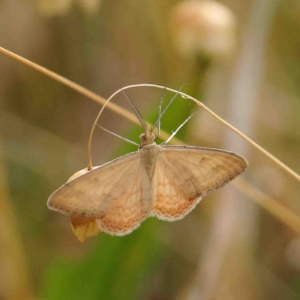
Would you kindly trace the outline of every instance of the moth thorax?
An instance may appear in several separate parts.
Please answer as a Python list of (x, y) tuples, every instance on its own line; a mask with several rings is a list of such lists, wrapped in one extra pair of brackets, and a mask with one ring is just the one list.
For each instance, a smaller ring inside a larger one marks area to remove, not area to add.
[(159, 150), (159, 146), (155, 145), (157, 144), (155, 143), (147, 145), (146, 145), (139, 151), (140, 155), (140, 159), (142, 166), (143, 164), (143, 169), (144, 169), (150, 182), (151, 182), (154, 172), (157, 160)]

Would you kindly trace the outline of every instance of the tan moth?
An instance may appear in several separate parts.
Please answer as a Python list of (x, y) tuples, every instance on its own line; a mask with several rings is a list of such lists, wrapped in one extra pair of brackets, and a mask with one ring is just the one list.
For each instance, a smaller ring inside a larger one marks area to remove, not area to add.
[(137, 151), (128, 154), (89, 171), (84, 169), (82, 175), (72, 180), (72, 178), (49, 197), (47, 204), (49, 208), (67, 215), (76, 220), (80, 218), (80, 224), (89, 224), (89, 229), (85, 228), (84, 237), (90, 229), (93, 235), (100, 230), (112, 235), (122, 236), (130, 233), (139, 226), (146, 218), (154, 216), (165, 221), (175, 221), (181, 219), (194, 209), (201, 199), (205, 196), (221, 187), (242, 173), (248, 166), (247, 161), (241, 156), (225, 150), (190, 146), (167, 145), (167, 143), (185, 123), (188, 119), (178, 128), (166, 142), (159, 145), (156, 144), (154, 130), (158, 123), (158, 133), (160, 129), (160, 119), (177, 95), (175, 95), (153, 126), (149, 129), (131, 102), (129, 101), (144, 129), (140, 137), (141, 142)]

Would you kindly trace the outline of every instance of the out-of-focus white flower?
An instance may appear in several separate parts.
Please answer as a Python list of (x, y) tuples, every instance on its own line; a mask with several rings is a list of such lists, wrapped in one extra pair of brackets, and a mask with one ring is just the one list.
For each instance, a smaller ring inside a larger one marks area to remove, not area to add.
[(196, 53), (201, 52), (212, 57), (226, 57), (232, 54), (234, 50), (236, 42), (236, 23), (235, 18), (231, 10), (222, 4), (213, 1), (203, 0), (205, 1), (193, 0), (191, 1), (181, 2), (174, 7), (170, 14), (170, 18), (171, 32), (177, 49), (182, 55), (187, 56), (193, 55)]

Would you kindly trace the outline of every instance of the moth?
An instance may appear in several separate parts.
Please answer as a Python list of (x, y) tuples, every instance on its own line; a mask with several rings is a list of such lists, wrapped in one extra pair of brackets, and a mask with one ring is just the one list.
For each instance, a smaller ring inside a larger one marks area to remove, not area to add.
[[(77, 178), (66, 183), (52, 194), (49, 198), (47, 204), (50, 209), (60, 212), (71, 217), (77, 217), (89, 220), (95, 220), (96, 224), (100, 230), (112, 235), (121, 236), (128, 234), (140, 226), (143, 221), (149, 217), (155, 217), (167, 221), (176, 221), (181, 219), (194, 209), (203, 197), (222, 187), (242, 173), (248, 166), (246, 159), (235, 153), (219, 149), (190, 146), (167, 145), (168, 141), (159, 145), (155, 141), (158, 137), (153, 133), (158, 122), (160, 127), (160, 120), (166, 109), (150, 129), (149, 129), (132, 103), (130, 102), (145, 131), (140, 136), (140, 144), (137, 151), (133, 152), (97, 167)], [(188, 119), (172, 134), (171, 139)]]

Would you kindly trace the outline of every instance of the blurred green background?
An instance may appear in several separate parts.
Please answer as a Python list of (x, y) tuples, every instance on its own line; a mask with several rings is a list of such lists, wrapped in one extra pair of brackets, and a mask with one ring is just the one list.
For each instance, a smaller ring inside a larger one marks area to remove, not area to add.
[[(133, 234), (122, 237), (112, 237), (103, 233), (80, 244), (72, 233), (68, 218), (47, 209), (46, 203), (48, 196), (74, 173), (86, 167), (88, 135), (100, 105), (2, 54), (0, 54), (0, 68), (0, 295), (0, 300), (31, 299), (113, 299), (204, 299), (300, 299), (300, 239), (296, 232), (271, 215), (230, 184), (202, 200), (193, 212), (180, 221), (171, 223), (148, 218)], [(178, 89), (188, 81), (183, 91), (200, 100), (222, 117), (248, 135), (297, 172), (300, 173), (300, 34), (300, 1), (294, 0), (157, 1), (125, 0), (121, 1), (93, 0), (1, 0), (0, 5), (0, 46), (27, 58), (107, 98), (112, 93), (123, 86), (140, 83), (153, 83)], [(248, 159), (250, 166), (243, 178), (300, 217), (300, 190), (298, 182), (206, 113), (179, 96), (162, 119), (162, 128), (169, 133), (180, 125), (190, 113), (196, 112), (195, 116), (176, 136), (189, 145), (224, 148), (242, 154)], [(98, 165), (137, 149), (98, 129), (94, 138), (92, 151), (94, 164)], [(136, 88), (128, 91), (128, 95), (148, 121), (153, 122), (157, 116), (161, 90), (150, 88)], [(141, 129), (107, 109), (99, 122), (102, 126), (137, 142)], [(127, 109), (131, 109), (120, 94), (113, 102)], [(165, 96), (164, 105), (172, 98), (169, 92)]]

